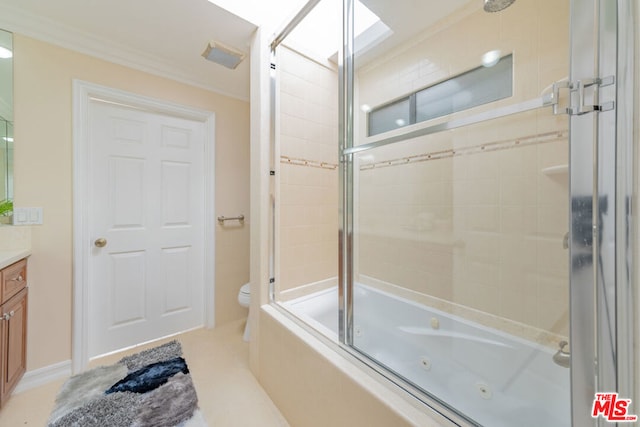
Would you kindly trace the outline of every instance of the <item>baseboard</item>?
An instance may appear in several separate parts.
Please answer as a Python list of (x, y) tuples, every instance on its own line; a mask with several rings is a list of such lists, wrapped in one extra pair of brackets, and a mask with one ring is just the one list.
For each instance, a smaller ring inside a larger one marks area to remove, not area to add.
[(71, 360), (67, 360), (62, 362), (26, 372), (23, 377), (14, 390), (13, 394), (17, 394), (49, 383), (53, 381), (69, 377), (72, 372), (72, 367)]

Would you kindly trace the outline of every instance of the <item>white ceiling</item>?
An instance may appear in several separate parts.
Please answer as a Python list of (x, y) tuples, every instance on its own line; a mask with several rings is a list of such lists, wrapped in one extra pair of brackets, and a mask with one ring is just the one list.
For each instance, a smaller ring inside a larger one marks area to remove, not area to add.
[(205, 0), (0, 0), (0, 28), (42, 40), (114, 62), (122, 64), (245, 100), (249, 99), (249, 58), (245, 59), (234, 71), (206, 60), (201, 55), (210, 40), (216, 40), (249, 54), (249, 42), (257, 26)]
[[(282, 17), (292, 16), (283, 9), (299, 7), (307, 0), (211, 0), (247, 18), (242, 18), (206, 0), (0, 0), (0, 28), (43, 40), (87, 54), (245, 100), (249, 99), (249, 61), (248, 57), (233, 71), (200, 57), (209, 40), (215, 40), (249, 54), (250, 40), (259, 20), (269, 19), (282, 21)], [(474, 1), (481, 5), (481, 0), (402, 0), (393, 2), (388, 0), (360, 0), (393, 29), (393, 36), (381, 42), (376, 48), (359, 58), (360, 65), (370, 61), (420, 32), (425, 28), (470, 1)]]

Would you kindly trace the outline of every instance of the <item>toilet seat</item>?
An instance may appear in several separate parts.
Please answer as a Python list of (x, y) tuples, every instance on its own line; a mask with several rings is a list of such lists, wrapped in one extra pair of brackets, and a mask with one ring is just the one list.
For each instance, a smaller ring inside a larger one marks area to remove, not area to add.
[(238, 301), (241, 306), (245, 307), (249, 307), (250, 303), (250, 283), (247, 283), (241, 287), (238, 296)]
[[(245, 283), (240, 289), (238, 296), (238, 301), (241, 306), (246, 308), (250, 307), (251, 294), (250, 283)], [(249, 316), (247, 320), (245, 328), (243, 337), (244, 341), (249, 341), (250, 335), (250, 322), (249, 318), (251, 317), (251, 310), (249, 310)]]

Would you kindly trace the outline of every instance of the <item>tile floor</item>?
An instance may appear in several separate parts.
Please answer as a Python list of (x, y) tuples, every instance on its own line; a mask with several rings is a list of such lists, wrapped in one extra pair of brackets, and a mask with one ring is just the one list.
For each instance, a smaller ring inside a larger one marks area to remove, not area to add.
[[(249, 370), (249, 346), (241, 340), (244, 321), (238, 321), (210, 330), (200, 329), (173, 337), (181, 342), (184, 355), (192, 375), (199, 399), (199, 404), (205, 418), (210, 426), (236, 427), (288, 427), (289, 425)], [(0, 426), (7, 427), (30, 426), (45, 426), (57, 393), (64, 381), (60, 380), (12, 396), (0, 413)], [(106, 365), (114, 363), (123, 356), (157, 345), (168, 340), (163, 340), (155, 343), (139, 347), (92, 361), (91, 366)]]

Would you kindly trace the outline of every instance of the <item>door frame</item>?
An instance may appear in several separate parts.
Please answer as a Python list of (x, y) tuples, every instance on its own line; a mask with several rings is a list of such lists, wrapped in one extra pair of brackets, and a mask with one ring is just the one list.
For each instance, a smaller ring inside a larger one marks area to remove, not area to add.
[(204, 315), (205, 328), (214, 328), (215, 286), (215, 262), (206, 262), (215, 258), (215, 112), (197, 109), (80, 80), (74, 79), (73, 84), (73, 261), (73, 309), (72, 332), (72, 370), (74, 374), (81, 372), (88, 364), (88, 321), (90, 317), (88, 302), (89, 266), (90, 261), (91, 235), (89, 228), (89, 204), (90, 186), (88, 181), (90, 155), (88, 131), (89, 127), (89, 105), (92, 99), (97, 99), (143, 110), (148, 112), (165, 114), (204, 123), (204, 190), (205, 194), (204, 213)]

